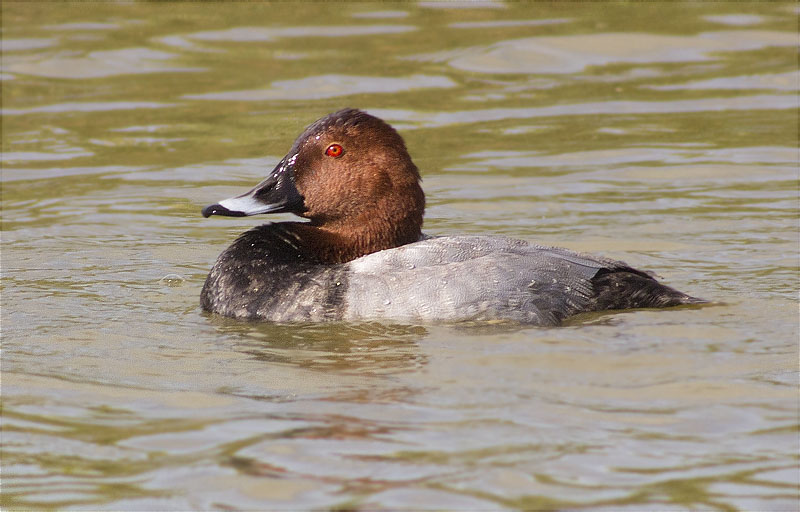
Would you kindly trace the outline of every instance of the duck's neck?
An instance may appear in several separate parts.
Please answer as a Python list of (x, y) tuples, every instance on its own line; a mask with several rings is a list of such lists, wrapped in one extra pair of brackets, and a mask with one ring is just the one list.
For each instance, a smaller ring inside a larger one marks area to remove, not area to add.
[[(296, 242), (297, 247), (309, 261), (327, 264), (345, 263), (365, 255), (418, 241), (421, 237), (421, 230), (425, 206), (425, 198), (417, 179), (412, 177), (410, 184), (400, 193), (375, 197), (369, 202), (363, 205), (363, 209), (355, 215), (344, 215), (335, 219), (326, 219), (310, 216), (311, 222), (306, 223), (292, 222), (276, 224)], [(404, 188), (402, 183), (396, 183), (396, 189)]]
[(420, 221), (413, 226), (403, 226), (383, 224), (373, 219), (358, 224), (350, 223), (343, 225), (332, 224), (318, 225), (311, 223), (289, 223), (283, 224), (296, 234), (296, 238), (302, 242), (304, 250), (309, 257), (320, 263), (331, 264), (348, 262), (362, 256), (383, 250), (397, 247), (420, 240), (421, 234), (421, 217)]

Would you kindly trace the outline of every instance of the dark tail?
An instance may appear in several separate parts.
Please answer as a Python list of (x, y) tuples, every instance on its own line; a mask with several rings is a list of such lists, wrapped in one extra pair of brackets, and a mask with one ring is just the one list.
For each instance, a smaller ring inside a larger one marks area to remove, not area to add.
[(628, 268), (616, 270), (600, 270), (596, 276), (591, 280), (595, 294), (593, 300), (595, 310), (627, 309), (640, 308), (659, 308), (690, 304), (700, 304), (709, 302), (703, 299), (693, 297), (660, 283), (650, 276), (642, 272)]

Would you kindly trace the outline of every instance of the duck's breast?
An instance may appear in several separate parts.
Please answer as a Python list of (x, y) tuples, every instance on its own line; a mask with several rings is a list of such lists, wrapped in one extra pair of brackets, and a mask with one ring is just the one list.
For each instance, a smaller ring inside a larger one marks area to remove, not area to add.
[(249, 230), (243, 234), (219, 256), (209, 273), (201, 293), (201, 305), (204, 310), (235, 318), (264, 320), (276, 322), (314, 322), (343, 319), (344, 314), (344, 301), (343, 296), (347, 281), (345, 265), (324, 265), (309, 263), (288, 239), (285, 232), (280, 225), (268, 224)]

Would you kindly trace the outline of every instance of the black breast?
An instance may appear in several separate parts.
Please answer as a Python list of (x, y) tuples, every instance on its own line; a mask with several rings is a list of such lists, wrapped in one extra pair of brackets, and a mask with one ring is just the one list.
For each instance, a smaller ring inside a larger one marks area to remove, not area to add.
[(343, 265), (327, 265), (319, 264), (310, 259), (289, 228), (281, 223), (260, 226), (246, 232), (221, 254), (209, 273), (201, 294), (201, 305), (204, 310), (230, 317), (276, 321), (317, 321), (341, 319), (347, 282)]

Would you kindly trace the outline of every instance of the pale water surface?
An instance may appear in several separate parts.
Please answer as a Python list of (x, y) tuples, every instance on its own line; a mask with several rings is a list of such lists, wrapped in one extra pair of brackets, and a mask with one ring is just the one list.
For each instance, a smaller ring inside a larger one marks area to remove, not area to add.
[[(2, 2), (2, 508), (124, 510), (374, 508), (432, 509), (751, 510), (798, 510), (798, 11), (794, 3), (319, 3), (104, 3)], [(268, 173), (306, 124), (345, 105), (367, 109), (398, 126), (422, 172), (428, 198), (427, 233), (492, 233), (605, 254), (654, 271), (681, 290), (716, 301), (710, 307), (588, 315), (552, 329), (499, 325), (275, 325), (234, 322), (200, 312), (198, 294), (213, 259), (238, 233), (267, 219), (201, 218), (200, 207), (248, 189)]]

